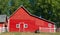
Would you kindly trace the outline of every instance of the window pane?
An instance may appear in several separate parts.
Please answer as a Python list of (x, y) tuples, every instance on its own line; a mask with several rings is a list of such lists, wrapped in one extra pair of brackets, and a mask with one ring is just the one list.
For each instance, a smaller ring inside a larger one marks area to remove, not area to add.
[(28, 28), (28, 25), (26, 24), (24, 24), (24, 28)]
[(20, 28), (20, 24), (16, 24), (16, 28)]
[(49, 23), (48, 26), (51, 27), (52, 25), (53, 24)]

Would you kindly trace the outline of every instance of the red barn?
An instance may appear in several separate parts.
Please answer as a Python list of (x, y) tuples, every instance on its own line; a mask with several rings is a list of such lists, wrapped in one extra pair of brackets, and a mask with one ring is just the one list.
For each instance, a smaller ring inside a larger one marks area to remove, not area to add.
[(33, 32), (37, 31), (44, 32), (55, 32), (55, 24), (52, 22), (46, 20), (32, 15), (22, 6), (20, 7), (12, 14), (8, 20), (8, 31), (11, 32)]

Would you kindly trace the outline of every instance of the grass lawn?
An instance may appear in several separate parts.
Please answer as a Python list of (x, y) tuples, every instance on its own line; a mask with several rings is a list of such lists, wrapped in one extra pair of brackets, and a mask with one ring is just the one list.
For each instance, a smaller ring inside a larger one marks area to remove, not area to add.
[(0, 35), (60, 35), (60, 32), (54, 33), (36, 33), (24, 32), (7, 32), (3, 33), (0, 33)]

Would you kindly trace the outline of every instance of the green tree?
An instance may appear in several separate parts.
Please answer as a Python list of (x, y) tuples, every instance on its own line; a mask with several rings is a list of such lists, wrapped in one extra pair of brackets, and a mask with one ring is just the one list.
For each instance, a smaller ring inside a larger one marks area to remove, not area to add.
[(7, 14), (9, 16), (21, 5), (22, 5), (26, 8), (27, 8), (30, 13), (39, 17), (44, 18), (51, 21), (55, 22), (56, 26), (59, 27), (60, 27), (60, 0), (0, 0), (0, 14)]

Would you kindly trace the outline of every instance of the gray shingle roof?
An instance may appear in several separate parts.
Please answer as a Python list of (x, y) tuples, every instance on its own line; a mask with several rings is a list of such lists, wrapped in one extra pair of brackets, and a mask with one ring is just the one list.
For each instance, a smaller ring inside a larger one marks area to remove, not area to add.
[(6, 22), (6, 15), (0, 15), (0, 22)]

